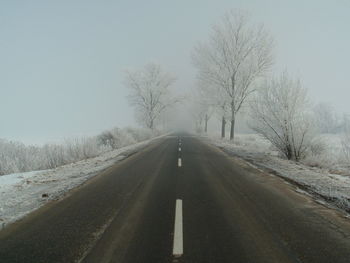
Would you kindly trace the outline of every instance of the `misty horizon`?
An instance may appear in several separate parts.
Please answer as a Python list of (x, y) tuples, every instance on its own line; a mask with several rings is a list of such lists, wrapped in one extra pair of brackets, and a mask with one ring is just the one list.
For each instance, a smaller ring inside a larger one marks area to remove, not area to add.
[[(329, 1), (295, 1), (291, 2), (269, 1), (205, 1), (177, 2), (150, 1), (136, 5), (127, 1), (96, 3), (88, 1), (61, 1), (54, 3), (43, 1), (32, 1), (28, 3), (16, 1), (1, 4), (0, 12), (2, 36), (0, 54), (0, 87), (2, 98), (0, 109), (1, 128), (0, 138), (38, 144), (79, 136), (91, 136), (114, 127), (137, 126), (133, 110), (127, 101), (128, 90), (123, 84), (123, 71), (128, 68), (139, 68), (148, 63), (154, 61), (164, 66), (165, 70), (174, 73), (177, 79), (172, 88), (176, 94), (189, 94), (196, 84), (196, 71), (191, 62), (191, 51), (198, 42), (206, 40), (212, 26), (229, 9), (241, 9), (249, 13), (254, 22), (263, 23), (274, 39), (275, 45), (274, 55), (275, 63), (270, 72), (277, 74), (286, 69), (294, 76), (298, 77), (308, 90), (313, 103), (328, 102), (339, 114), (350, 113), (350, 107), (347, 100), (350, 81), (347, 77), (347, 62), (350, 57), (348, 49), (350, 38), (347, 27), (350, 21), (347, 14), (350, 9), (350, 4), (345, 1), (339, 1), (335, 4)], [(185, 120), (181, 124), (184, 114), (179, 112), (176, 123), (180, 126), (188, 126), (189, 121)], [(220, 125), (219, 120), (213, 120), (211, 125)], [(238, 123), (237, 128), (244, 124)]]

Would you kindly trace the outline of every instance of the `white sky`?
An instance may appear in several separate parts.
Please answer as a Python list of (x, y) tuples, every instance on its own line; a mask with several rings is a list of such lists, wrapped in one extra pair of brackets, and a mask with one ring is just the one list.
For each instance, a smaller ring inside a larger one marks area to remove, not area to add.
[(90, 135), (115, 126), (135, 125), (133, 113), (126, 100), (127, 91), (122, 84), (122, 70), (128, 67), (138, 67), (150, 61), (159, 62), (178, 76), (177, 89), (183, 91), (190, 89), (194, 82), (195, 72), (191, 64), (190, 55), (191, 50), (197, 41), (206, 40), (211, 27), (228, 9), (237, 8), (248, 10), (255, 21), (264, 23), (276, 40), (276, 59), (275, 72), (286, 69), (294, 75), (300, 77), (315, 102), (325, 101), (331, 103), (340, 112), (350, 113), (349, 99), (350, 95), (349, 64), (350, 58), (350, 1), (343, 0), (285, 1), (281, 0), (205, 1), (174, 0), (142, 1), (94, 1), (78, 0), (42, 1), (34, 0), (28, 1), (12, 0), (0, 2), (0, 138), (19, 140), (29, 143), (40, 143), (78, 135)]

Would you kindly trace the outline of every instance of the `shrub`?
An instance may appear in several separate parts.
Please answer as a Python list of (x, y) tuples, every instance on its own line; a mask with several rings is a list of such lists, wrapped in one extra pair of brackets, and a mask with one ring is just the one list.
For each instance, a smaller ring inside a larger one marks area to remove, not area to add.
[(94, 157), (104, 152), (115, 149), (154, 137), (154, 133), (146, 129), (139, 129), (129, 128), (123, 129), (115, 128), (109, 131), (106, 131), (97, 136), (89, 137), (66, 139), (63, 144), (46, 144), (42, 147), (34, 146), (27, 146), (22, 143), (9, 141), (0, 139), (0, 175), (46, 169), (50, 169), (70, 163)]

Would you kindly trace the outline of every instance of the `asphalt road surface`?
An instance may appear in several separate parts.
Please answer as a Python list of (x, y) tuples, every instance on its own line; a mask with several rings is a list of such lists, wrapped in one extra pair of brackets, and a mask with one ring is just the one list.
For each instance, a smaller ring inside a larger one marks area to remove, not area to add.
[(309, 197), (295, 191), (295, 187), (274, 176), (258, 171), (241, 161), (228, 156), (217, 148), (210, 146), (191, 136), (182, 135), (166, 137), (157, 141), (140, 152), (117, 164), (72, 192), (61, 201), (51, 202), (22, 220), (0, 231), (0, 262), (48, 263), (55, 262), (147, 262), (151, 263), (182, 262), (238, 263), (273, 262), (281, 263), (288, 262), (329, 263), (350, 262), (350, 220), (345, 218), (341, 213), (318, 204)]

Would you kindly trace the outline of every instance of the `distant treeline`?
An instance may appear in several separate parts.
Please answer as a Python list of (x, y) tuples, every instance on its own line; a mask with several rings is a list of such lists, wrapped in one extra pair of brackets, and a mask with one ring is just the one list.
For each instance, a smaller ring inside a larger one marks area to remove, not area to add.
[(157, 132), (146, 129), (124, 128), (125, 129), (116, 128), (106, 131), (96, 136), (67, 139), (61, 144), (46, 144), (43, 146), (38, 146), (26, 145), (22, 143), (0, 139), (0, 175), (23, 172), (56, 168), (56, 167), (89, 158), (95, 157), (104, 152), (116, 149), (135, 143), (149, 139), (157, 135)]

